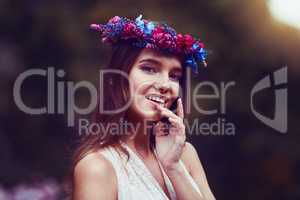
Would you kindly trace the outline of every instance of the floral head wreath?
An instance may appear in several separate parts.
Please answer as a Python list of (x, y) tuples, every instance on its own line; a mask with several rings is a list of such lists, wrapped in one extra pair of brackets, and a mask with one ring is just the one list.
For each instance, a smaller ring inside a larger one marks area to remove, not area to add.
[(134, 46), (142, 48), (150, 48), (157, 49), (184, 56), (184, 65), (190, 67), (194, 72), (198, 73), (198, 67), (197, 63), (201, 61), (206, 68), (206, 64), (205, 59), (207, 54), (204, 48), (204, 44), (198, 39), (193, 38), (190, 34), (177, 34), (176, 31), (165, 23), (160, 23), (143, 19), (141, 14), (135, 20), (131, 20), (124, 17), (115, 16), (109, 20), (107, 24), (91, 24), (90, 28), (97, 31), (101, 33), (102, 42), (107, 42), (111, 44), (116, 44), (120, 42), (125, 42)]

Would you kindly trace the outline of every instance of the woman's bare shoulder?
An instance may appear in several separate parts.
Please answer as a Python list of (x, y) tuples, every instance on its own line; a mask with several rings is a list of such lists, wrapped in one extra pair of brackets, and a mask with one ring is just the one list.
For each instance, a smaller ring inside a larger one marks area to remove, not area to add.
[(81, 159), (76, 165), (74, 169), (74, 193), (75, 199), (115, 199), (117, 192), (117, 180), (115, 172), (111, 163), (102, 155), (98, 152), (94, 152), (88, 154)]
[(114, 174), (113, 166), (112, 165), (101, 153), (97, 152), (92, 152), (83, 157), (76, 165), (74, 169), (75, 176), (76, 175), (94, 175), (98, 177), (103, 176), (107, 176), (107, 174), (112, 175)]

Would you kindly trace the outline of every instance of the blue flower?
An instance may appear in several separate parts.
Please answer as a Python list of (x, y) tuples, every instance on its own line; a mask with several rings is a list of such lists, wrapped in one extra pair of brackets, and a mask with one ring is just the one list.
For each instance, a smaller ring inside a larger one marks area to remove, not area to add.
[(146, 33), (144, 34), (150, 35), (154, 29), (155, 27), (154, 23), (152, 22), (148, 22), (144, 31)]
[(107, 24), (103, 25), (99, 25), (95, 24), (91, 25), (91, 28), (99, 31), (104, 42), (107, 41), (113, 44), (117, 43), (121, 40), (125, 40), (129, 43), (135, 46), (143, 48), (156, 48), (173, 53), (177, 53), (182, 54), (186, 57), (184, 63), (185, 67), (190, 67), (192, 71), (198, 73), (198, 63), (201, 62), (206, 66), (207, 65), (205, 61), (207, 54), (203, 44), (188, 34), (177, 34), (175, 30), (163, 22), (161, 23), (156, 22), (142, 19), (142, 13), (138, 17), (133, 20), (121, 17), (115, 17), (110, 20)]
[(206, 52), (204, 48), (201, 48), (196, 54), (197, 59), (202, 60), (200, 61), (204, 61), (206, 58)]
[(197, 67), (198, 68), (197, 64), (195, 60), (192, 56), (188, 56), (185, 61), (185, 65), (189, 67), (191, 67), (192, 71), (196, 73), (198, 73)]
[(200, 46), (196, 43), (194, 43), (192, 47), (194, 49), (196, 49)]
[(144, 31), (145, 25), (143, 20), (142, 19), (142, 15), (140, 14), (135, 20), (136, 25), (143, 31)]

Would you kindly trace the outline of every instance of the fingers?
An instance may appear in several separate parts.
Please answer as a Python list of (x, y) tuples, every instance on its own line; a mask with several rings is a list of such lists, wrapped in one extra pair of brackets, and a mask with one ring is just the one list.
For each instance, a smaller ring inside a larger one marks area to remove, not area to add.
[(177, 128), (181, 128), (184, 129), (185, 127), (181, 119), (180, 118), (178, 119), (168, 118), (168, 119), (171, 123), (171, 125)]
[(169, 151), (178, 152), (178, 148), (180, 152), (181, 151), (182, 151), (184, 147), (186, 142), (186, 138), (181, 136), (175, 136), (174, 141), (175, 139), (174, 144), (175, 144), (177, 145), (173, 145), (171, 150)]
[(158, 122), (154, 127), (154, 132), (156, 136), (167, 135), (170, 133), (173, 135), (185, 135), (185, 127), (183, 123), (177, 120), (171, 119), (170, 117), (170, 124), (162, 123), (163, 122)]
[(160, 113), (160, 114), (163, 118), (164, 115), (164, 117), (177, 119), (178, 117), (177, 115), (170, 110), (159, 105), (156, 106), (158, 107), (156, 107)]
[(178, 117), (182, 119), (183, 121), (184, 117), (184, 112), (182, 100), (180, 97), (177, 101), (177, 103), (176, 114), (172, 112), (172, 111), (159, 105), (158, 104), (156, 108), (160, 111), (161, 115), (169, 118), (178, 118)]
[(165, 124), (161, 122), (158, 122), (154, 127), (154, 132), (156, 136), (160, 136), (167, 135), (169, 132), (169, 127)]
[(180, 97), (177, 101), (177, 106), (178, 104), (177, 108), (176, 112), (177, 110), (177, 115), (182, 119), (184, 119), (184, 112), (182, 100)]
[(177, 109), (178, 110), (180, 115), (182, 116), (180, 117), (178, 116), (174, 113), (168, 109), (160, 106), (157, 107), (159, 111), (161, 116), (163, 117), (167, 117), (171, 124), (171, 126), (182, 129), (186, 129), (185, 128), (183, 121), (183, 118), (181, 118), (183, 115), (183, 111), (182, 107)]
[[(161, 106), (159, 106), (158, 104), (157, 109), (162, 117), (167, 117), (170, 123), (170, 125), (165, 126), (164, 129), (168, 129), (167, 130), (163, 131), (161, 131), (157, 134), (161, 135), (165, 135), (169, 132), (175, 135), (185, 135), (185, 126), (183, 122), (184, 115), (183, 108), (182, 100), (179, 97), (177, 104), (178, 105), (176, 111), (177, 115), (170, 110)], [(165, 125), (167, 124), (163, 123), (161, 123)], [(162, 122), (157, 122), (160, 123)]]

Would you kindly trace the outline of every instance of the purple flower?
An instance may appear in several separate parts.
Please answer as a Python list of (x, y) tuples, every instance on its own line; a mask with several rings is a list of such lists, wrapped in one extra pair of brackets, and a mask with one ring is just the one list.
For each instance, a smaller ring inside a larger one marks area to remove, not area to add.
[(99, 32), (100, 32), (103, 42), (116, 43), (121, 40), (125, 40), (131, 45), (143, 48), (155, 48), (165, 50), (172, 53), (176, 53), (183, 54), (186, 58), (186, 64), (190, 66), (194, 69), (196, 69), (196, 63), (200, 60), (204, 62), (206, 54), (204, 50), (204, 46), (202, 42), (194, 38), (189, 34), (177, 34), (176, 31), (165, 23), (159, 23), (142, 19), (142, 15), (139, 15), (135, 20), (131, 20), (123, 17), (116, 16), (112, 18), (104, 25), (91, 24), (91, 28)]

